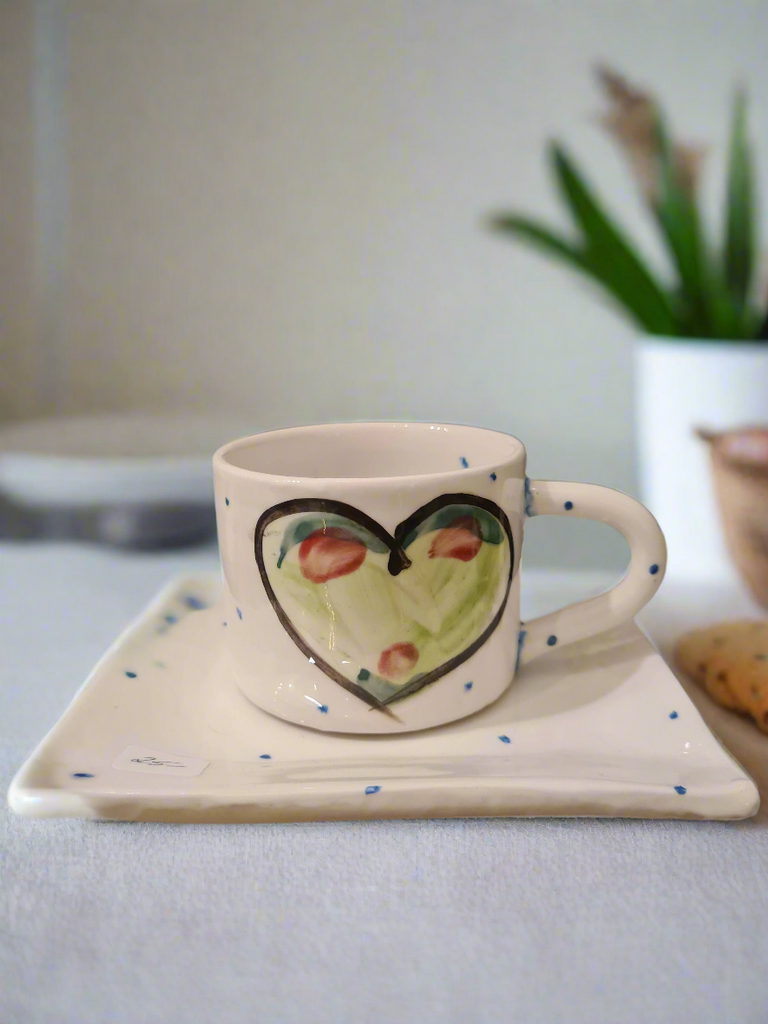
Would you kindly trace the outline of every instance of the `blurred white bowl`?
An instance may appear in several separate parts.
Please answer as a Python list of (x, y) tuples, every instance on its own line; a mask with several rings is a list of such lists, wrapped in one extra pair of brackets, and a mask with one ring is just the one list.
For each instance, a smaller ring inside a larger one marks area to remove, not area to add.
[(70, 417), (30, 421), (0, 427), (0, 494), (10, 500), (30, 507), (85, 508), (95, 506), (211, 504), (213, 496), (211, 458), (214, 451), (226, 441), (259, 431), (259, 424), (245, 418), (183, 414), (156, 415), (133, 412), (129, 414)]

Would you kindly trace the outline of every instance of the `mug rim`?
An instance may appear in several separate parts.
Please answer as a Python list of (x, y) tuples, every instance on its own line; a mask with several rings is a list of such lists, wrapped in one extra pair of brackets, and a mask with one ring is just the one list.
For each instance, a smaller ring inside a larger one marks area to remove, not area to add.
[[(383, 483), (400, 484), (417, 480), (432, 481), (451, 480), (467, 473), (490, 473), (525, 459), (525, 446), (517, 437), (507, 432), (469, 424), (422, 421), (372, 420), (313, 423), (267, 430), (233, 440), (221, 446), (213, 455), (213, 471), (244, 480), (260, 480), (264, 482), (321, 483), (349, 487), (379, 486)], [(492, 435), (512, 443), (510, 452), (497, 460), (467, 467), (433, 472), (392, 475), (358, 476), (335, 476), (293, 475), (289, 473), (274, 473), (245, 468), (228, 461), (227, 457), (231, 452), (259, 443), (258, 439), (263, 439), (277, 435), (308, 435), (326, 430), (353, 429), (369, 429), (378, 427), (403, 428), (458, 429), (472, 435)]]

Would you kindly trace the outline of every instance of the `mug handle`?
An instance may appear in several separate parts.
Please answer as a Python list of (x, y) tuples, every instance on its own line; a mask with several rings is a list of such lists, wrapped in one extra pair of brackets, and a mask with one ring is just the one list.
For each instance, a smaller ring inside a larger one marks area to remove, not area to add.
[(526, 480), (525, 516), (547, 515), (570, 516), (601, 521), (619, 531), (629, 543), (631, 559), (626, 575), (611, 589), (599, 596), (583, 600), (557, 611), (521, 624), (519, 643), (519, 665), (523, 666), (547, 651), (604, 632), (633, 618), (655, 594), (663, 578), (666, 566), (666, 544), (662, 531), (652, 514), (638, 501), (615, 489), (593, 484)]

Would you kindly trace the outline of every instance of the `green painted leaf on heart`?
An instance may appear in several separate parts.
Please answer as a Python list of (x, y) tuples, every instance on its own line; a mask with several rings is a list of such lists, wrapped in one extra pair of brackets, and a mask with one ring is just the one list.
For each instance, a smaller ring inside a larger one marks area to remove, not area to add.
[(332, 528), (342, 529), (366, 546), (369, 550), (379, 553), (385, 553), (389, 551), (388, 546), (365, 527), (342, 515), (330, 514), (310, 514), (306, 516), (294, 519), (286, 529), (281, 543), (277, 565), (279, 569), (288, 553), (295, 545), (302, 543), (309, 536), (317, 531)]
[(402, 543), (403, 549), (407, 549), (416, 539), (426, 533), (449, 527), (458, 519), (470, 517), (477, 523), (482, 541), (497, 545), (501, 543), (504, 536), (500, 523), (493, 515), (480, 507), (464, 504), (452, 504), (438, 510), (421, 523), (403, 538)]

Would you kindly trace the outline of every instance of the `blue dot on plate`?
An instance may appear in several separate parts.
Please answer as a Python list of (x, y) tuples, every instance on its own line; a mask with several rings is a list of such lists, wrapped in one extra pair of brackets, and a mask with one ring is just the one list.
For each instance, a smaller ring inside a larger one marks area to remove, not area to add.
[(678, 713), (677, 711), (673, 711), (669, 714), (669, 718), (673, 720), (679, 718)]
[(137, 673), (134, 671), (126, 670), (125, 673), (126, 677), (130, 678), (132, 679), (137, 677)]
[(324, 704), (320, 704), (319, 706), (318, 704), (318, 710), (322, 713), (327, 713), (328, 711), (328, 706)]
[(370, 671), (365, 668), (361, 668), (359, 672), (357, 677), (358, 681), (367, 681), (370, 677)]
[(511, 743), (510, 737), (506, 735), (499, 735), (498, 738), (502, 743), (509, 744)]
[(228, 506), (229, 506), (230, 502), (228, 498), (229, 497), (225, 497), (225, 505)]
[(564, 508), (567, 512), (573, 509), (573, 502), (569, 500), (564, 503)]
[(91, 773), (83, 772), (76, 772), (72, 773), (72, 777), (77, 778), (92, 778), (95, 776)]
[(469, 464), (467, 460), (464, 456), (461, 456), (459, 461), (460, 461), (461, 466), (464, 468), (468, 468)]
[(677, 785), (673, 787), (675, 788), (674, 789), (677, 794), (682, 795), (686, 794), (687, 791), (685, 787), (681, 785)]
[(649, 568), (649, 572), (652, 576), (657, 574), (659, 570), (659, 566), (658, 565), (654, 563)]
[(557, 645), (557, 637), (554, 635), (550, 635), (546, 640), (547, 645), (551, 647)]
[(365, 787), (364, 791), (366, 795), (371, 795), (376, 793), (380, 791), (382, 787), (379, 785), (372, 785)]
[(490, 474), (490, 478), (492, 481), (496, 481), (497, 479), (497, 475), (495, 472), (491, 472)]
[(267, 754), (261, 754), (263, 755), (259, 755), (260, 759), (271, 759), (271, 755)]
[(469, 681), (464, 684), (464, 689), (467, 691), (471, 690), (473, 686), (473, 682)]
[(242, 612), (239, 608), (236, 608), (236, 613), (237, 611), (238, 618), (242, 620), (243, 617)]
[(200, 610), (206, 607), (205, 603), (199, 598), (193, 595), (188, 595), (183, 600), (187, 607), (196, 610)]
[(166, 614), (164, 617), (165, 622), (169, 624), (174, 624), (177, 620), (177, 616), (170, 614)]

